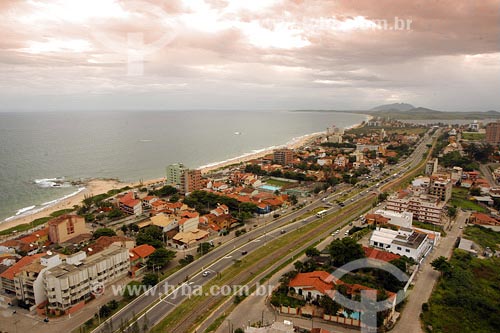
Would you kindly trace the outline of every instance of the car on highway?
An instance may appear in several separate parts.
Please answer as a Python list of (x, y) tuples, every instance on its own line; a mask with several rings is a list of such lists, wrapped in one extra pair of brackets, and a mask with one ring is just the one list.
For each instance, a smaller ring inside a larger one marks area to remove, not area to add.
[(208, 277), (206, 276), (210, 275), (210, 271), (204, 271), (202, 274), (203, 277)]
[(245, 255), (249, 252), (246, 251), (241, 251), (241, 255)]
[(283, 229), (282, 231), (281, 229), (281, 234), (285, 234), (286, 232), (287, 231)]

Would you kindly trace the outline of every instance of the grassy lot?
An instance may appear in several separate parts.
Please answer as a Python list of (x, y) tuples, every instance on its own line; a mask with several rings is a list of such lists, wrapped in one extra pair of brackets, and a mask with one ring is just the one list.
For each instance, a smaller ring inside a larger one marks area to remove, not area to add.
[(477, 244), (484, 248), (489, 247), (493, 250), (497, 250), (500, 249), (499, 245), (500, 243), (500, 233), (484, 227), (477, 225), (469, 226), (466, 228), (464, 233), (467, 238), (473, 241)]
[(482, 333), (499, 331), (500, 313), (500, 287), (500, 258), (477, 259), (461, 250), (455, 250), (451, 261), (451, 272), (441, 277), (428, 303), (422, 306), (423, 312), (421, 317), (425, 331), (434, 333), (441, 332), (471, 332)]
[(453, 188), (452, 197), (450, 201), (451, 205), (467, 210), (471, 210), (485, 213), (489, 211), (488, 210), (482, 206), (472, 201), (468, 200), (469, 194), (468, 196), (468, 191), (467, 189), (457, 188)]
[(289, 182), (281, 180), (271, 179), (269, 179), (265, 181), (266, 184), (279, 187), (283, 187), (294, 183), (290, 182)]
[(484, 140), (485, 138), (485, 133), (469, 132), (466, 132), (462, 133), (462, 138), (465, 140), (478, 140), (476, 141)]

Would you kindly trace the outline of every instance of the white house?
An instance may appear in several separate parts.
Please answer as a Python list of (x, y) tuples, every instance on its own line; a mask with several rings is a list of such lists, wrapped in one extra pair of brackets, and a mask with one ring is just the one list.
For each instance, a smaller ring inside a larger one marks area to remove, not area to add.
[(426, 233), (417, 232), (412, 229), (405, 228), (401, 228), (397, 231), (384, 228), (377, 228), (373, 233), (370, 239), (370, 246), (377, 248), (383, 249), (389, 252), (397, 254), (402, 256), (406, 256), (418, 261), (425, 255), (431, 246), (431, 242)]

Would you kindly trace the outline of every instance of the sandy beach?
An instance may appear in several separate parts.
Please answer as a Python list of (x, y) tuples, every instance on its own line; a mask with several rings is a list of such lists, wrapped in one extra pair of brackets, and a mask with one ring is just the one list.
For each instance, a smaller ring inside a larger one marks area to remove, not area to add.
[(85, 189), (77, 194), (59, 202), (40, 211), (30, 215), (22, 216), (0, 223), (0, 230), (4, 230), (18, 225), (30, 223), (35, 219), (44, 217), (55, 211), (65, 209), (71, 208), (75, 205), (79, 205), (86, 196), (104, 193), (112, 189), (120, 188), (129, 185), (115, 180), (106, 180), (96, 179), (90, 181), (85, 185)]
[(319, 132), (302, 136), (291, 142), (287, 144), (267, 149), (264, 149), (254, 153), (250, 153), (223, 161), (210, 164), (203, 166), (199, 168), (203, 174), (207, 174), (213, 171), (233, 165), (243, 163), (255, 159), (260, 158), (272, 153), (275, 149), (280, 148), (287, 148), (294, 149), (305, 146), (309, 142), (324, 134), (324, 132)]
[[(48, 216), (52, 212), (64, 209), (71, 208), (76, 205), (80, 205), (83, 199), (89, 195), (96, 195), (108, 192), (110, 190), (129, 186), (134, 187), (140, 185), (139, 183), (125, 183), (117, 180), (101, 179), (94, 179), (85, 184), (85, 189), (77, 194), (59, 202), (40, 211), (30, 215), (22, 216), (0, 223), (0, 230), (4, 230), (18, 225), (31, 223), (35, 219)], [(219, 162), (208, 164), (199, 168), (203, 174), (207, 174), (213, 171), (237, 164), (244, 163), (253, 159), (260, 158), (272, 153), (274, 149), (288, 147), (286, 148), (295, 149), (305, 146), (320, 136), (325, 132), (318, 132), (299, 137), (286, 144), (283, 145), (261, 150), (257, 152), (247, 154)], [(152, 184), (161, 182), (166, 179), (163, 177), (143, 181), (142, 185), (146, 186)], [(357, 124), (349, 128), (355, 128), (361, 126), (361, 124)]]

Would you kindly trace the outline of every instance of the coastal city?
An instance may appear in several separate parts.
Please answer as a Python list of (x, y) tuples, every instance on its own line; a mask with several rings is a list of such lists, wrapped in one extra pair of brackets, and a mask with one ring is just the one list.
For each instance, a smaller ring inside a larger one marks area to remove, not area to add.
[[(371, 291), (385, 308), (377, 313), (374, 330), (416, 331), (444, 319), (442, 311), (457, 311), (443, 293), (460, 292), (464, 302), (479, 305), (485, 301), (494, 280), (486, 280), (480, 276), (498, 275), (500, 227), (500, 162), (500, 122), (475, 121), (458, 125), (435, 123), (423, 125), (382, 117), (371, 117), (360, 125), (346, 130), (332, 124), (323, 133), (307, 137), (295, 147), (283, 147), (249, 156), (232, 164), (216, 165), (207, 170), (193, 169), (179, 162), (166, 166), (164, 178), (121, 187), (102, 193), (87, 194), (79, 204), (62, 210), (53, 210), (45, 217), (1, 231), (0, 298), (2, 305), (1, 332), (15, 332), (35, 328), (39, 332), (353, 332), (363, 329), (362, 312), (341, 300), (346, 299), (359, 303)], [(335, 275), (340, 267), (361, 258), (391, 264), (404, 275), (404, 279), (395, 276), (393, 272), (365, 266)], [(465, 293), (454, 281), (465, 277), (475, 286)], [(481, 306), (471, 310), (476, 317), (489, 310)]]
[(0, 161), (0, 333), (499, 333), (500, 329), (500, 2), (496, 0), (93, 0), (0, 0)]

